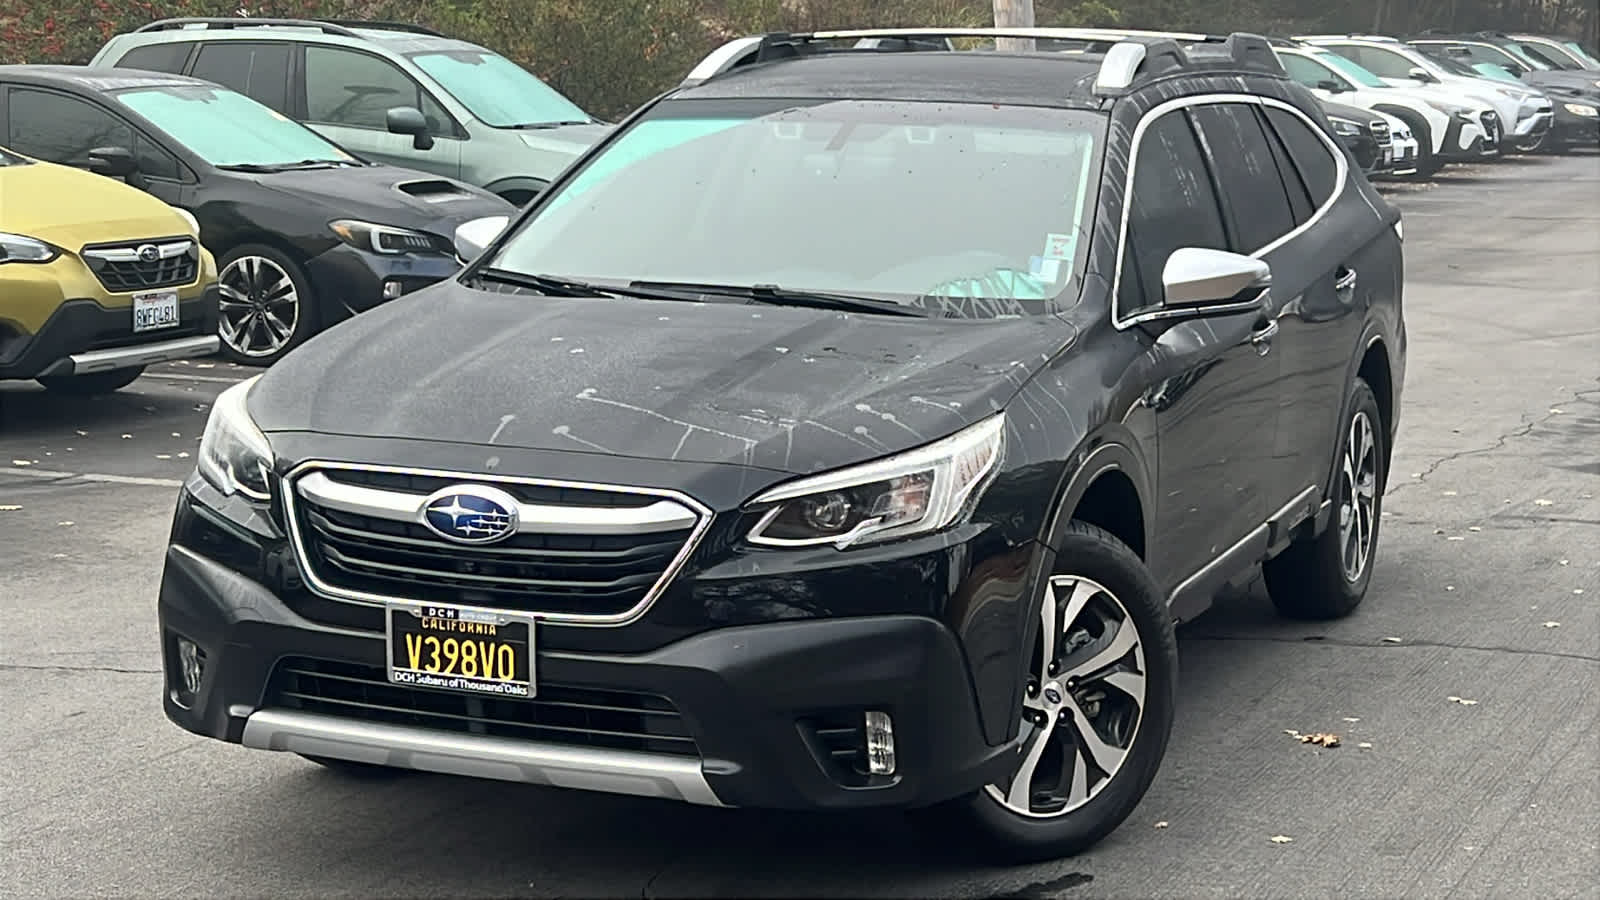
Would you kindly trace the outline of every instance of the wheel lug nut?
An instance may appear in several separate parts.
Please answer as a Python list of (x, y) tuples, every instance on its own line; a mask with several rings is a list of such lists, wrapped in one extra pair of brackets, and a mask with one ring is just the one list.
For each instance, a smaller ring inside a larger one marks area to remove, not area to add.
[(1058, 668), (1058, 664), (1053, 661), (1047, 666), (1048, 674), (1053, 675), (1057, 674)]

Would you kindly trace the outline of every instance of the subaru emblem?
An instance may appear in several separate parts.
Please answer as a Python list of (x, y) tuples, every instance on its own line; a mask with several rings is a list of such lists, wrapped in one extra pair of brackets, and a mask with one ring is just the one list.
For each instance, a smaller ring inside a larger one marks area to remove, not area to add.
[(423, 525), (442, 537), (462, 544), (487, 544), (502, 540), (515, 533), (518, 527), (518, 501), (503, 490), (481, 485), (454, 485), (440, 490), (429, 496), (423, 505), (421, 517)]
[(145, 244), (138, 247), (136, 252), (140, 261), (145, 262), (154, 262), (158, 260), (160, 255), (158, 248), (152, 244)]

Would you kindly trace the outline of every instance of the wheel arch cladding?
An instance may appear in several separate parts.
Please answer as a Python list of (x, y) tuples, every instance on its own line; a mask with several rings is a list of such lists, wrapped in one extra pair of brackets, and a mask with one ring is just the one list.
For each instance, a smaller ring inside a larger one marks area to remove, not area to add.
[(1373, 341), (1366, 351), (1356, 374), (1367, 383), (1375, 395), (1384, 436), (1384, 480), (1387, 484), (1389, 465), (1392, 454), (1394, 415), (1394, 398), (1392, 374), (1387, 346), (1381, 338)]
[(1129, 547), (1143, 561), (1146, 557), (1146, 523), (1140, 495), (1133, 481), (1122, 469), (1113, 467), (1095, 476), (1079, 500), (1070, 518), (1101, 528)]

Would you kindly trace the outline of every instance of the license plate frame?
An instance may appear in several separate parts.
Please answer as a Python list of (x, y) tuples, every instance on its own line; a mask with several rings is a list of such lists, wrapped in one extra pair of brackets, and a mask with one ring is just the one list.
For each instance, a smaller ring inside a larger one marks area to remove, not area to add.
[(138, 334), (178, 327), (181, 323), (181, 312), (178, 294), (176, 290), (158, 290), (133, 294), (132, 299), (132, 333)]
[[(532, 614), (506, 610), (430, 602), (390, 600), (385, 603), (385, 669), (388, 682), (402, 686), (516, 700), (531, 699), (537, 695), (537, 619)], [(486, 650), (493, 655), (493, 671), (507, 671), (511, 678), (483, 677), (481, 664), (474, 663), (475, 674), (468, 675), (463, 641), (472, 641), (474, 661)], [(449, 661), (448, 641), (457, 641), (453, 663)], [(438, 671), (438, 663), (446, 663), (446, 668), (455, 671)], [(505, 648), (510, 648), (511, 660), (506, 663)], [(436, 646), (426, 643), (431, 638), (437, 641)]]

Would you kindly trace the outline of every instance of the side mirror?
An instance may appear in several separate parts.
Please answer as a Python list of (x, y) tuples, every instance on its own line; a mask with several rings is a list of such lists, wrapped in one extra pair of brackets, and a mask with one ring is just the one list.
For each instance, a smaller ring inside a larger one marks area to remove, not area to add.
[(413, 149), (426, 150), (433, 148), (434, 141), (430, 133), (423, 113), (415, 107), (402, 106), (390, 108), (386, 111), (385, 122), (389, 133), (413, 136)]
[(509, 216), (493, 216), (471, 220), (461, 224), (455, 229), (454, 246), (457, 257), (465, 265), (480, 256), (484, 251), (501, 233), (509, 222)]
[(1430, 84), (1438, 83), (1438, 79), (1424, 68), (1418, 66), (1410, 69), (1408, 73), (1408, 77), (1421, 83)]
[(1509, 65), (1505, 65), (1501, 67), (1514, 77), (1520, 79), (1529, 71), (1518, 66)]
[(138, 172), (137, 160), (129, 149), (120, 147), (100, 147), (89, 150), (87, 154), (89, 171), (109, 177), (126, 178)]
[(1207, 306), (1232, 305), (1252, 302), (1262, 296), (1272, 280), (1270, 267), (1262, 260), (1225, 251), (1191, 247), (1177, 249), (1169, 257), (1163, 269), (1163, 281), (1166, 307), (1175, 308), (1193, 308), (1201, 312)]
[(1322, 80), (1317, 82), (1316, 86), (1318, 89), (1332, 93), (1342, 93), (1345, 89), (1341, 83), (1333, 80)]

